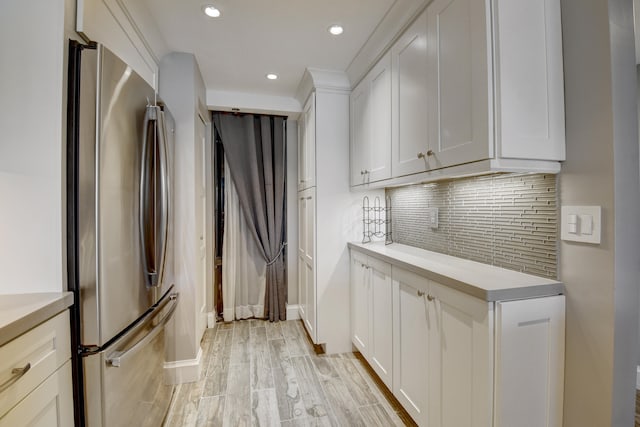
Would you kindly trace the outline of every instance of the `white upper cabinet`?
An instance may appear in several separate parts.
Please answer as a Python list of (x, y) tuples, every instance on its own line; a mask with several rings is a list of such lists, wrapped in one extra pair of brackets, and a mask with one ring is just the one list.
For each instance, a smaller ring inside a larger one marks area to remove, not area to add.
[(564, 90), (560, 2), (556, 0), (493, 0), (494, 51), (496, 111), (496, 134), (499, 150), (498, 155), (504, 158), (554, 160), (565, 161)]
[(400, 176), (424, 171), (427, 167), (425, 155), (429, 150), (427, 116), (427, 110), (429, 97), (428, 88), (427, 39), (427, 12), (423, 12), (396, 42), (391, 49), (392, 65), (392, 150), (391, 155), (393, 176)]
[(351, 113), (351, 185), (357, 185), (386, 179), (391, 177), (390, 147), (391, 137), (391, 70), (390, 55), (388, 54), (381, 59), (354, 90), (351, 95), (350, 105)]
[(315, 92), (312, 92), (307, 101), (301, 116), (299, 136), (298, 169), (298, 191), (300, 191), (315, 186), (315, 142), (316, 138), (315, 125)]
[(427, 157), (430, 170), (489, 158), (493, 155), (490, 134), (490, 106), (489, 57), (490, 33), (488, 32), (489, 0), (436, 0), (427, 7), (429, 82), (429, 131), (429, 147), (431, 151)]
[[(565, 159), (564, 98), (560, 0), (433, 0), (388, 50), (391, 56), (391, 174), (373, 178), (373, 170), (356, 161), (352, 162), (351, 185), (366, 188), (384, 187), (492, 172), (532, 172), (559, 173), (561, 161)], [(352, 97), (352, 158), (365, 159), (370, 151), (380, 152), (387, 128), (373, 129), (368, 120), (374, 120), (371, 110), (382, 112), (381, 98), (374, 99), (370, 85), (372, 77), (380, 67), (385, 68), (388, 60), (385, 55), (354, 91)], [(380, 116), (374, 122), (383, 126)]]

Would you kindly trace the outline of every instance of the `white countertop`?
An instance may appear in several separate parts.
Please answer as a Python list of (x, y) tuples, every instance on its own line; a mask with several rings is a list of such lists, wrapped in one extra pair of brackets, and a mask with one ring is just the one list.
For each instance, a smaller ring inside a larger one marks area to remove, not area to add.
[(51, 293), (13, 294), (0, 295), (0, 346), (12, 340), (22, 334), (66, 309), (73, 304), (73, 293), (69, 292)]
[(350, 241), (349, 247), (384, 261), (481, 299), (488, 301), (495, 301), (531, 298), (562, 294), (564, 290), (563, 284), (556, 280), (539, 277), (477, 262), (425, 250), (396, 243), (385, 246), (383, 242), (362, 244)]

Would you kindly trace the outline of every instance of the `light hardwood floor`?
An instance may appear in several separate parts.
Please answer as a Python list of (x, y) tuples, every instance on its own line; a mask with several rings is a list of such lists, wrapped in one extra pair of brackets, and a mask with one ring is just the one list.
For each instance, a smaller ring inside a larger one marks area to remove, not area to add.
[(182, 426), (365, 426), (392, 426), (415, 425), (358, 354), (350, 353), (329, 356), (316, 354), (300, 321), (270, 322), (258, 320), (247, 320), (220, 324), (206, 331), (202, 344), (206, 372), (200, 382), (177, 385), (165, 423), (165, 427)]

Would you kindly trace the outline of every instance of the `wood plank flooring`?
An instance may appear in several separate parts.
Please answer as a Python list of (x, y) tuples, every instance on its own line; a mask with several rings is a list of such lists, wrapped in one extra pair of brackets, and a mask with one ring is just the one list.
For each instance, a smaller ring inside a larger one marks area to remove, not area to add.
[(300, 321), (272, 322), (257, 320), (246, 320), (220, 324), (206, 332), (202, 342), (205, 374), (199, 382), (177, 385), (164, 427), (233, 426), (275, 426), (280, 427), (315, 426), (393, 426), (416, 425), (382, 384), (359, 354), (317, 355)]

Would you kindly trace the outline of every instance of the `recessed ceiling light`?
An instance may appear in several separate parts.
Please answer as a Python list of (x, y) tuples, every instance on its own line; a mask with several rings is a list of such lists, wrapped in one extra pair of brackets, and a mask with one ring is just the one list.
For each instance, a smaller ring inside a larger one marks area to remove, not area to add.
[(266, 75), (266, 78), (270, 80), (276, 80), (278, 77), (278, 75), (273, 73), (270, 73)]
[(344, 30), (342, 26), (336, 24), (329, 27), (328, 31), (333, 35), (338, 35), (342, 34)]
[(215, 7), (216, 6), (210, 5), (208, 5), (203, 7), (203, 11), (207, 16), (212, 17), (219, 17), (221, 14), (220, 10)]

